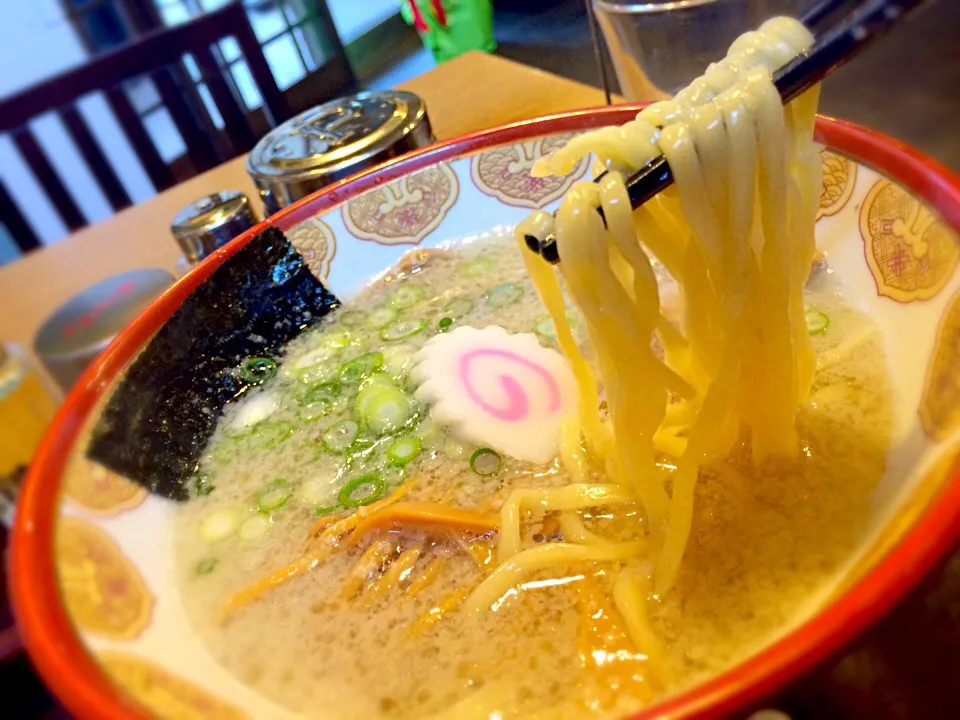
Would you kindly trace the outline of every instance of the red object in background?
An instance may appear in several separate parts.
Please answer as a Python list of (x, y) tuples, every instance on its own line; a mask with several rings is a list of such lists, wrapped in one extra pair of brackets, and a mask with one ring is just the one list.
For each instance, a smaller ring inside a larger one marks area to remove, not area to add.
[[(519, 142), (535, 136), (585, 130), (632, 120), (643, 105), (624, 105), (581, 110), (481, 131), (418, 150), (335, 184), (285, 209), (217, 251), (154, 302), (121, 334), (85, 373), (69, 395), (40, 447), (21, 494), (13, 542), (12, 565), (14, 607), (24, 641), (40, 673), (65, 705), (80, 718), (116, 720), (152, 720), (151, 716), (130, 704), (85, 651), (60, 603), (53, 560), (52, 528), (57, 514), (54, 500), (66, 462), (83, 422), (115, 376), (200, 283), (268, 224), (284, 231), (361, 193), (425, 167), (468, 155), (487, 147)], [(632, 720), (728, 716), (758, 702), (837, 652), (884, 615), (952, 549), (960, 538), (960, 473), (956, 469), (941, 493), (883, 559), (834, 603), (767, 648), (711, 680), (632, 716)], [(938, 211), (944, 221), (960, 233), (960, 178), (932, 159), (884, 135), (832, 118), (818, 117), (814, 138), (894, 179)]]
[[(417, 4), (417, 0), (408, 0), (414, 20), (414, 27), (419, 32), (427, 32), (429, 28)], [(442, 27), (447, 27), (447, 19), (446, 12), (442, 4), (442, 0), (430, 0), (430, 2), (439, 25)]]
[(408, 0), (414, 20), (414, 26), (417, 31), (422, 33), (427, 32), (429, 28), (424, 19), (415, 0)]
[(447, 27), (447, 19), (445, 10), (442, 4), (442, 0), (431, 0), (431, 3), (438, 21), (441, 27)]

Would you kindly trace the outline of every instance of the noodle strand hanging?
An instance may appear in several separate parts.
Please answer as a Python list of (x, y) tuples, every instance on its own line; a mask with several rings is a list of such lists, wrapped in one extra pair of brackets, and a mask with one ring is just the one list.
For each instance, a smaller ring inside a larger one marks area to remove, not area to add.
[[(600, 181), (575, 183), (563, 200), (554, 220), (539, 212), (516, 228), (522, 249), (527, 237), (555, 233), (563, 285), (583, 315), (596, 358), (597, 376), (574, 343), (565, 317), (560, 280), (538, 259), (525, 253), (525, 262), (557, 328), (558, 343), (572, 365), (580, 393), (579, 423), (589, 455), (622, 487), (633, 492), (642, 505), (655, 558), (653, 590), (662, 595), (674, 585), (690, 533), (696, 481), (705, 457), (725, 455), (744, 436), (757, 464), (770, 457), (790, 457), (796, 450), (796, 413), (807, 394), (813, 373), (813, 356), (804, 321), (802, 294), (813, 255), (813, 223), (819, 167), (812, 138), (815, 89), (783, 108), (770, 75), (813, 41), (808, 31), (797, 21), (779, 17), (736, 40), (727, 56), (672, 99), (652, 104), (626, 125), (582, 134), (535, 166), (534, 174), (566, 174), (584, 156), (593, 153), (609, 170)], [(623, 178), (660, 154), (669, 162), (676, 184), (635, 212), (631, 209)], [(650, 256), (661, 262), (678, 286), (681, 307), (663, 308)], [(517, 505), (508, 503), (501, 533), (501, 559), (519, 552)], [(561, 456), (574, 478), (585, 474), (569, 433), (577, 426), (568, 424)], [(674, 458), (677, 467), (668, 480), (657, 464), (663, 455)], [(565, 526), (577, 531), (576, 519), (566, 518)], [(657, 339), (663, 355), (655, 354), (651, 341)]]

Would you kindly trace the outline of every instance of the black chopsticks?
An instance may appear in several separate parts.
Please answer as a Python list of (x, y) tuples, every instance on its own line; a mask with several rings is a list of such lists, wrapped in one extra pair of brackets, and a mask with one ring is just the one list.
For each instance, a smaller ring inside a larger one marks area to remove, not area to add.
[[(814, 44), (774, 74), (773, 81), (784, 103), (788, 103), (821, 80), (832, 71), (855, 56), (875, 39), (884, 35), (906, 15), (928, 0), (823, 0), (800, 20), (816, 37)], [(668, 162), (663, 156), (658, 156), (625, 179), (632, 208), (637, 208), (671, 184), (673, 177)], [(553, 265), (560, 260), (555, 236), (551, 234), (542, 239), (531, 236), (526, 237), (527, 246)], [(832, 19), (843, 9), (848, 13), (839, 22)], [(596, 180), (603, 178), (604, 172)]]

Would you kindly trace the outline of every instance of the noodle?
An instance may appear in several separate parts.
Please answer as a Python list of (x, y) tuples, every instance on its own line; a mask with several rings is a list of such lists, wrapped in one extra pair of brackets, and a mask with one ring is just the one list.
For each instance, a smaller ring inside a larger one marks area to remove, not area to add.
[(500, 533), (498, 547), (498, 558), (501, 563), (509, 559), (521, 551), (521, 523), (524, 512), (529, 508), (536, 506), (544, 512), (582, 509), (607, 505), (633, 502), (633, 495), (614, 485), (583, 485), (573, 484), (562, 488), (540, 489), (522, 489), (513, 491), (502, 506), (500, 513)]
[(613, 591), (615, 605), (627, 624), (627, 633), (634, 644), (650, 661), (649, 666), (654, 669), (662, 665), (661, 661), (665, 654), (660, 643), (649, 624), (645, 605), (649, 587), (648, 573), (637, 567), (627, 567), (618, 574)]
[(561, 427), (560, 448), (560, 454), (562, 462), (576, 483), (581, 483), (585, 482), (588, 470), (582, 450), (580, 436), (581, 432), (579, 418), (573, 415), (564, 417)]
[[(817, 90), (810, 91), (783, 108), (770, 74), (813, 42), (809, 33), (799, 22), (778, 17), (738, 39), (724, 58), (673, 98), (650, 105), (625, 125), (581, 134), (535, 165), (534, 175), (568, 173), (583, 156), (593, 153), (609, 170), (600, 181), (575, 183), (561, 203), (554, 222), (539, 212), (517, 227), (518, 243), (555, 233), (563, 283), (584, 317), (602, 381), (610, 439), (597, 443), (596, 378), (570, 337), (558, 277), (527, 252), (524, 260), (557, 328), (561, 348), (569, 358), (580, 389), (580, 422), (591, 458), (605, 465), (611, 479), (643, 504), (654, 557), (653, 590), (664, 594), (673, 586), (691, 530), (695, 483), (705, 457), (726, 455), (745, 430), (755, 463), (770, 457), (788, 457), (796, 451), (796, 415), (809, 390), (815, 364), (805, 323), (802, 294), (814, 253), (813, 230), (820, 168), (812, 136)], [(520, 551), (521, 497), (516, 494), (501, 512), (500, 566), (470, 598), (474, 608), (500, 596), (509, 569), (533, 550)], [(660, 154), (669, 162), (676, 185), (632, 212), (623, 178)], [(652, 253), (678, 283), (683, 304), (682, 321), (678, 326), (661, 311), (658, 285), (648, 253)], [(621, 606), (637, 645), (648, 645), (636, 589), (636, 568), (617, 585)], [(565, 541), (595, 548), (602, 546), (574, 513), (562, 513), (560, 519)], [(565, 425), (561, 457), (573, 477), (583, 478), (583, 460), (574, 453), (573, 425)], [(668, 489), (656, 467), (659, 452), (678, 458)], [(654, 355), (650, 339), (659, 338), (664, 359)]]
[(610, 543), (589, 545), (561, 542), (542, 544), (519, 553), (497, 567), (466, 599), (465, 611), (475, 613), (498, 606), (504, 597), (526, 576), (537, 570), (553, 566), (564, 565), (580, 561), (609, 561), (624, 560), (634, 556), (644, 546), (644, 542), (635, 541), (620, 543)]
[(589, 530), (578, 515), (572, 511), (562, 511), (559, 516), (559, 526), (565, 540), (583, 544), (597, 544), (610, 542)]

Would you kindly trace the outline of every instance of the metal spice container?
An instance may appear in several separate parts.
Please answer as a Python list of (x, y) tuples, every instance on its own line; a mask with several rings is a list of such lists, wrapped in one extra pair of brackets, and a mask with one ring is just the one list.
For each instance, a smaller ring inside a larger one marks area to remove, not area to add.
[(171, 231), (184, 253), (182, 260), (178, 265), (178, 273), (183, 275), (183, 270), (188, 269), (217, 249), (256, 224), (258, 220), (247, 196), (238, 191), (228, 190), (208, 195), (190, 204), (177, 214), (171, 224)]
[(64, 391), (68, 391), (80, 375), (99, 353), (108, 345), (115, 335), (137, 316), (145, 307), (170, 286), (174, 278), (162, 269), (137, 269), (106, 279), (84, 290), (69, 300), (47, 319), (34, 339), (34, 352), (47, 371)]
[(365, 92), (332, 101), (306, 111), (275, 128), (258, 142), (248, 157), (247, 170), (259, 190), (267, 216), (335, 181), (432, 142), (432, 133), (423, 101), (413, 93), (398, 91), (380, 92)]

